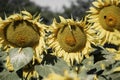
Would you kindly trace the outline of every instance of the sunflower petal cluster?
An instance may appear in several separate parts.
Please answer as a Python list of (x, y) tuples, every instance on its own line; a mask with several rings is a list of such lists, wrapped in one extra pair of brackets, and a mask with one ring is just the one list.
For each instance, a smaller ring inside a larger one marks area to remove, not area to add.
[(59, 24), (54, 18), (53, 22), (49, 28), (49, 30), (51, 33), (48, 38), (48, 43), (47, 43), (50, 49), (51, 47), (53, 51), (53, 55), (55, 55), (55, 56), (63, 58), (69, 65), (73, 65), (74, 61), (78, 63), (79, 63), (83, 60), (84, 56), (87, 57), (89, 57), (89, 54), (92, 49), (91, 47), (91, 43), (93, 43), (94, 44), (99, 42), (99, 39), (98, 41), (96, 37), (95, 39), (95, 33), (97, 32), (92, 29), (90, 29), (91, 24), (87, 23), (86, 18), (80, 21), (76, 21), (72, 19), (66, 19), (60, 16), (60, 18), (59, 16), (61, 22)]
[(93, 6), (91, 6), (89, 12), (88, 10), (89, 15), (88, 16), (89, 20), (87, 20), (91, 23), (93, 23), (92, 27), (98, 32), (97, 35), (100, 39), (101, 40), (101, 44), (104, 45), (105, 43), (109, 43), (113, 44), (118, 45), (120, 44), (120, 35), (119, 37), (120, 31), (120, 27), (119, 29), (120, 23), (120, 16), (119, 14), (120, 10), (119, 3), (120, 5), (120, 0), (97, 0), (92, 2)]

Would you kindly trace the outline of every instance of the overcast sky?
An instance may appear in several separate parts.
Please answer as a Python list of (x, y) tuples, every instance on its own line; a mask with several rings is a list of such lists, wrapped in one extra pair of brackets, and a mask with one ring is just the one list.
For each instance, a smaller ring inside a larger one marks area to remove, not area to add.
[(55, 12), (63, 12), (63, 5), (67, 7), (70, 7), (71, 3), (71, 1), (74, 2), (76, 2), (76, 0), (29, 0), (31, 1), (38, 5), (42, 6), (43, 7), (50, 7), (50, 11), (51, 10)]

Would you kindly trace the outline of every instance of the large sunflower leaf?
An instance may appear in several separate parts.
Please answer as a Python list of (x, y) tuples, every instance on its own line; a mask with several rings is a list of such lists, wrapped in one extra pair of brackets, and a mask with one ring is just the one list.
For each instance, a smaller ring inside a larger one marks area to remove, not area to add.
[(17, 74), (16, 72), (14, 72), (4, 71), (0, 73), (0, 80), (22, 80)]
[(32, 60), (33, 54), (33, 49), (29, 47), (25, 48), (22, 48), (20, 51), (20, 48), (16, 48), (12, 49), (9, 51), (10, 61), (16, 71), (20, 69), (26, 65)]
[(65, 70), (69, 70), (69, 67), (65, 61), (61, 59), (57, 59), (56, 63), (54, 63), (54, 65), (49, 64), (51, 65), (37, 65), (36, 64), (35, 69), (39, 74), (40, 76), (45, 77), (49, 75), (47, 74), (54, 72), (58, 74), (63, 74)]

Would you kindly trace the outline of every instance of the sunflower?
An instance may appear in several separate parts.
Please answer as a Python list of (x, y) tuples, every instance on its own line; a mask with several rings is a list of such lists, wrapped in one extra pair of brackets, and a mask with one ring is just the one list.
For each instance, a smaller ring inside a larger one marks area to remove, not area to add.
[(48, 44), (49, 48), (52, 48), (53, 50), (53, 55), (57, 56), (58, 57), (62, 57), (68, 64), (73, 65), (73, 62), (76, 61), (78, 63), (80, 63), (84, 57), (84, 56), (88, 57), (91, 50), (92, 49), (90, 44), (93, 43), (93, 44), (96, 43), (97, 39), (96, 41), (94, 35), (95, 35), (95, 31), (91, 29), (89, 29), (90, 25), (89, 22), (87, 25), (86, 18), (83, 20), (79, 21), (75, 21), (72, 19), (66, 19), (60, 16), (60, 21), (62, 22), (58, 23), (54, 18), (53, 22), (49, 28), (49, 30), (51, 33), (48, 38)]
[(120, 44), (120, 35), (119, 37), (120, 31), (120, 14), (119, 16), (120, 8), (120, 0), (97, 0), (93, 2), (93, 5), (88, 12), (89, 12), (89, 17), (88, 15), (89, 20), (87, 20), (91, 23), (93, 23), (93, 26), (92, 27), (97, 31), (98, 31), (97, 35), (101, 40), (101, 44), (104, 45), (106, 43), (111, 43), (116, 45)]
[[(39, 23), (40, 15), (36, 16), (35, 17), (30, 14), (29, 12), (25, 11), (21, 11), (20, 13), (16, 13), (5, 18), (5, 20), (0, 19), (0, 44), (5, 47), (3, 48), (7, 51), (11, 50), (10, 49), (16, 48), (20, 47), (18, 48), (32, 47), (34, 50), (33, 61), (33, 65), (35, 61), (35, 60), (40, 63), (42, 59), (41, 56), (42, 53), (45, 47), (44, 37), (45, 33), (44, 31), (45, 27), (45, 25)], [(5, 64), (9, 67), (10, 66), (9, 63), (10, 62), (9, 59), (10, 59), (8, 55), (7, 62), (7, 64)]]

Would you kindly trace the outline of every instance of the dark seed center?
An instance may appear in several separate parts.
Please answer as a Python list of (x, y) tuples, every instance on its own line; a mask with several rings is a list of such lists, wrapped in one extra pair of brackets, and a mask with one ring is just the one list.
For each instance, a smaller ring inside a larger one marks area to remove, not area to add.
[[(17, 22), (13, 22), (4, 30), (6, 33), (5, 37), (6, 35), (6, 40), (11, 44), (15, 46), (24, 47), (30, 47), (36, 45), (39, 41), (39, 36), (40, 36), (38, 31), (37, 33), (38, 30), (36, 29), (38, 29), (37, 26), (33, 25), (32, 24), (26, 21), (18, 21)], [(29, 25), (27, 24), (29, 23)], [(36, 28), (34, 28), (35, 26)]]

